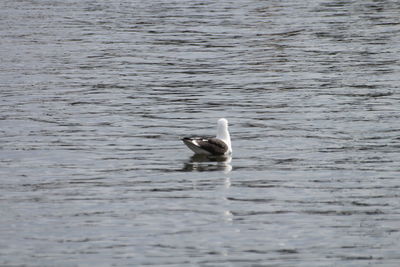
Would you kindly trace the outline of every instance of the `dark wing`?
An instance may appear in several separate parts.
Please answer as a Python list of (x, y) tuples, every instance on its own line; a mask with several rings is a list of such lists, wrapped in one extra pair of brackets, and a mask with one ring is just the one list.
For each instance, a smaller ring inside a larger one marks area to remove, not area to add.
[(208, 139), (200, 138), (182, 138), (183, 142), (196, 153), (199, 153), (197, 149), (195, 148), (198, 148), (213, 155), (223, 155), (228, 151), (228, 147), (226, 143), (223, 141), (217, 138), (206, 138)]
[(204, 150), (199, 147), (196, 140), (200, 140), (197, 138), (190, 138), (186, 137), (182, 139), (181, 139), (187, 147), (197, 154), (206, 154), (206, 155), (210, 154), (210, 153)]

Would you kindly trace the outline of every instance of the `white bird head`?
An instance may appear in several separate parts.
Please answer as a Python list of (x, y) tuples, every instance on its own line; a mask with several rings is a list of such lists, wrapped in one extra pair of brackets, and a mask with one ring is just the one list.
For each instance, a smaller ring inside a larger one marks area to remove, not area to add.
[(224, 118), (220, 118), (218, 121), (218, 125), (219, 127), (223, 127), (227, 128), (228, 126), (228, 121)]
[(228, 145), (229, 149), (228, 153), (232, 153), (231, 141), (230, 136), (228, 129), (228, 121), (224, 118), (220, 118), (218, 121), (217, 136), (216, 136), (217, 138), (222, 140)]

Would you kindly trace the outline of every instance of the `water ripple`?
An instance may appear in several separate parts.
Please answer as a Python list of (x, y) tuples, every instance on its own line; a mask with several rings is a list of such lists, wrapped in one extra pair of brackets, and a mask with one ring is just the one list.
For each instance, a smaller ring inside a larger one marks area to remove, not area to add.
[[(216, 266), (245, 265), (308, 266), (355, 265), (398, 266), (399, 172), (398, 102), (399, 6), (395, 1), (218, 1), (107, 1), (5, 1), (1, 3), (0, 20), (6, 27), (1, 31), (0, 96), (0, 150), (1, 204), (0, 238), (8, 241), (1, 245), (0, 265), (133, 265)], [(232, 158), (193, 157), (178, 138), (189, 134), (214, 135), (216, 120), (222, 116), (229, 119), (234, 151)]]

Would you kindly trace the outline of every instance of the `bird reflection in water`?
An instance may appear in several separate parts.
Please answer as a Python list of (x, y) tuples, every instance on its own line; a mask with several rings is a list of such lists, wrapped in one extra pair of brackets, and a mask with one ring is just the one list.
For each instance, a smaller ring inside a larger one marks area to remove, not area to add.
[(184, 164), (183, 171), (200, 171), (198, 172), (207, 171), (222, 171), (226, 174), (230, 172), (232, 169), (232, 167), (230, 163), (232, 159), (232, 157), (228, 155), (218, 156), (204, 155), (196, 154), (191, 157), (190, 157), (189, 161)]

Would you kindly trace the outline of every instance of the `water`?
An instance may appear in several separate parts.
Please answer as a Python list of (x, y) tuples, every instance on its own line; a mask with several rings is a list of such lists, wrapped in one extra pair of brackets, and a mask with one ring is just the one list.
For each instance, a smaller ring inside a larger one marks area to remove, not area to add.
[[(358, 1), (199, 1), (85, 1), (5, 0), (0, 3), (1, 37), (0, 90), (1, 94), (0, 115), (0, 264), (4, 266), (144, 266), (398, 266), (400, 259), (399, 107), (400, 5), (395, 1), (376, 0)], [(188, 135), (213, 135), (219, 117), (228, 118), (233, 144), (233, 157), (225, 161), (211, 161), (194, 157), (178, 138)]]

